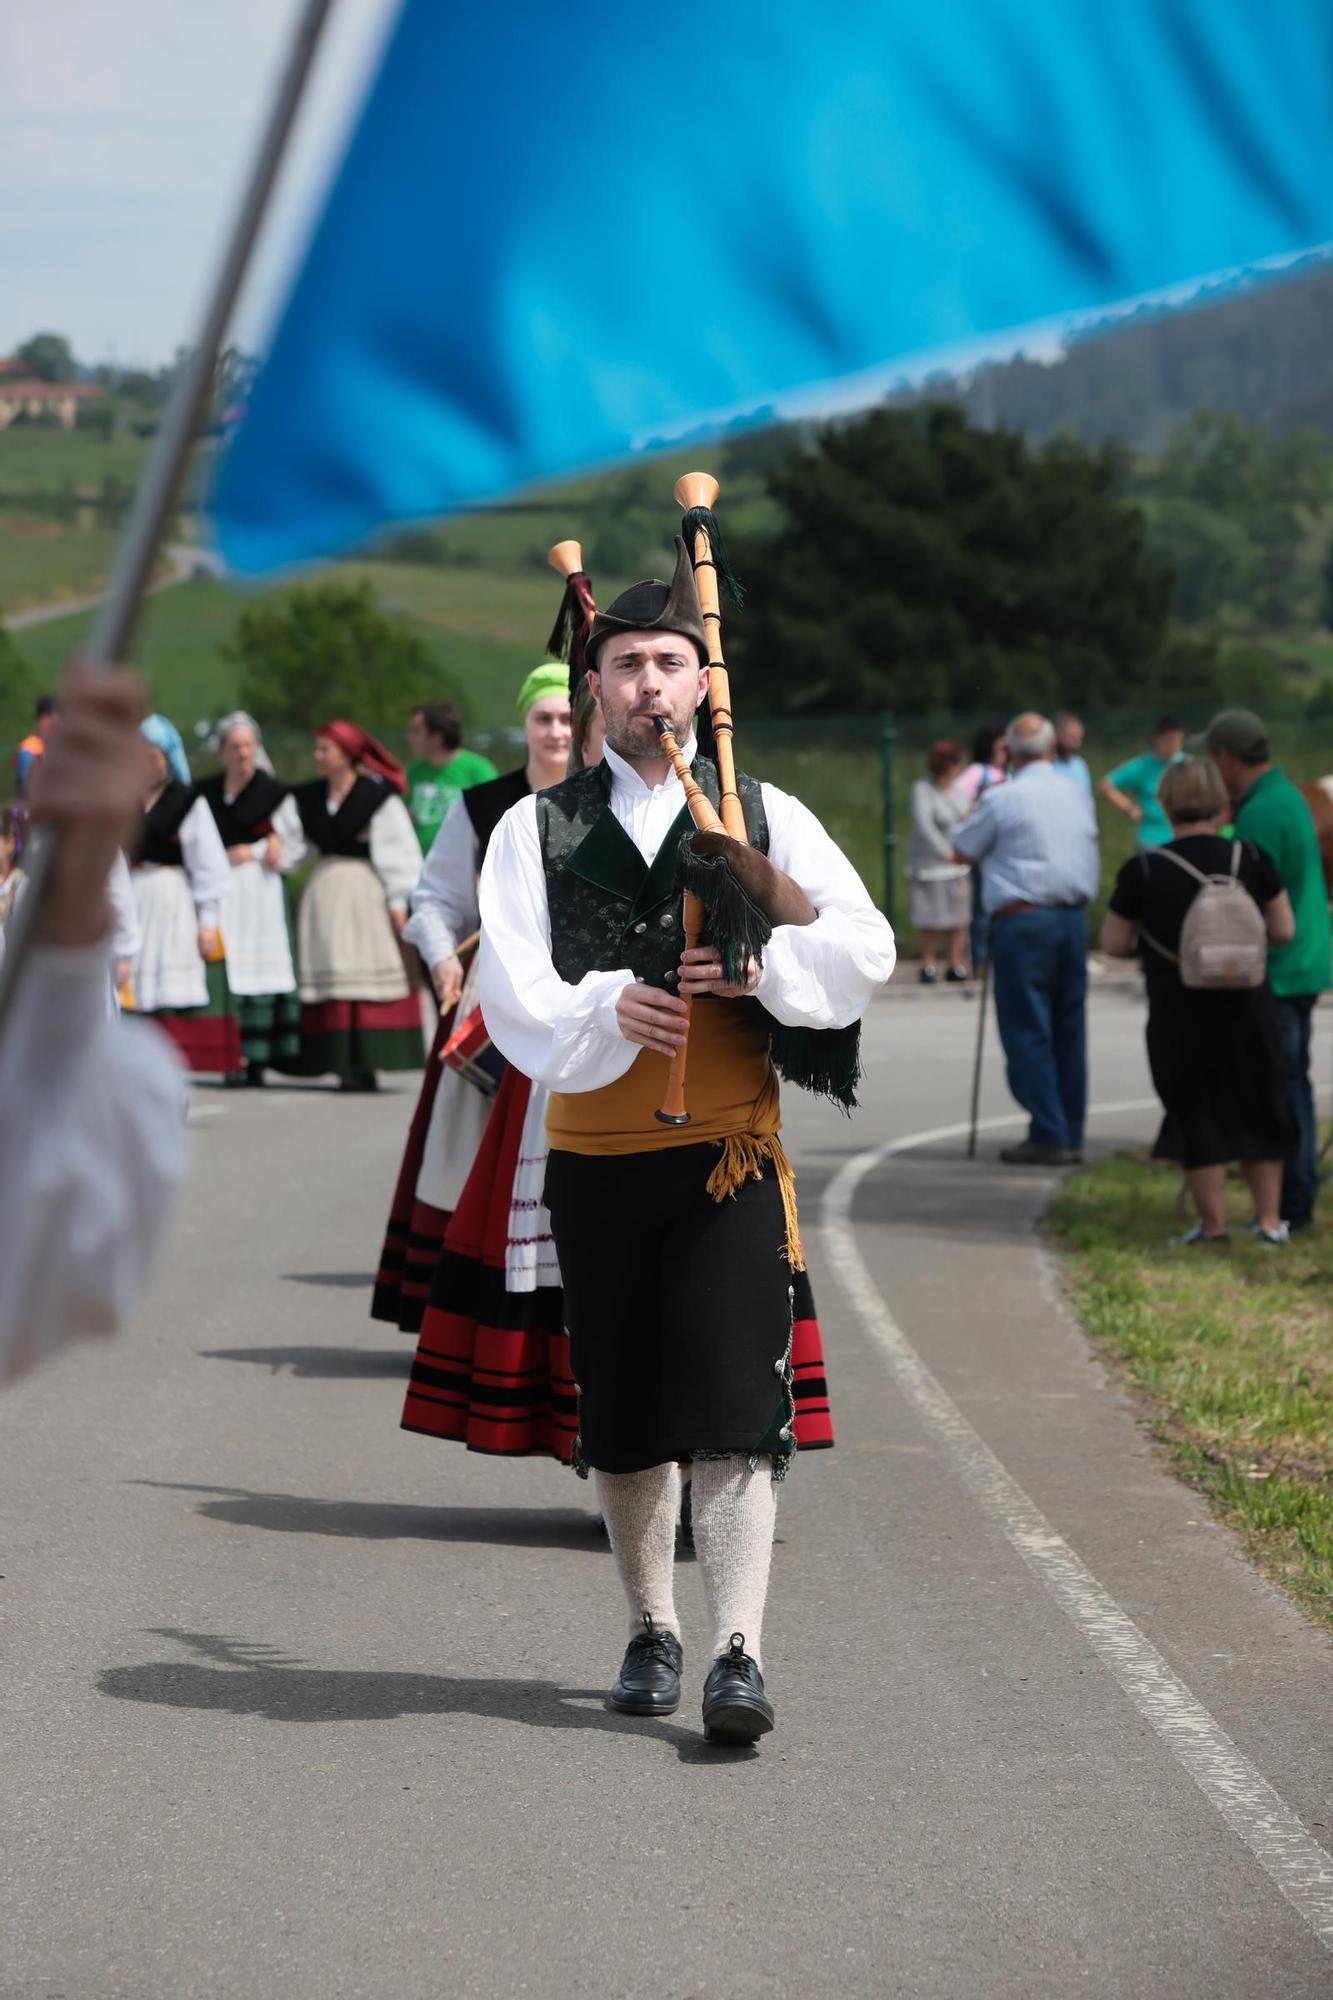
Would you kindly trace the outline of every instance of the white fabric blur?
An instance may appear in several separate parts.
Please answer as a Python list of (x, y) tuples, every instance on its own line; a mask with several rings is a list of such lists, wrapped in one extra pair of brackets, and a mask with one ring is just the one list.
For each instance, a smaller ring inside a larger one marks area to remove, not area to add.
[(134, 888), (129, 865), (123, 852), (117, 851), (108, 879), (107, 892), (111, 910), (112, 932), (110, 946), (111, 961), (125, 961), (133, 965), (142, 947), (142, 934)]
[[(550, 1091), (579, 1092), (604, 1088), (626, 1074), (640, 1051), (620, 1034), (614, 1010), (621, 991), (635, 979), (630, 968), (590, 973), (574, 985), (561, 980), (552, 962), (546, 886), (537, 830), (537, 798), (532, 795), (508, 810), (491, 841), (480, 881), (480, 989), (484, 1016), (493, 1040), (511, 1062)], [(778, 1021), (818, 1028), (844, 1027), (860, 1017), (875, 989), (889, 979), (897, 956), (893, 933), (846, 858), (817, 820), (799, 801), (765, 782), (761, 789), (769, 827), (769, 858), (804, 888), (820, 914), (808, 927), (780, 926), (766, 947), (756, 995)], [(610, 809), (650, 865), (684, 804), (683, 788), (673, 772), (652, 788), (608, 745), (604, 757), (612, 780)], [(695, 755), (692, 735), (683, 747), (687, 761)]]
[(456, 954), (459, 944), (477, 930), (480, 921), (477, 888), (477, 839), (461, 797), (453, 802), (430, 846), (411, 897), (411, 914), (403, 934), (406, 942), (414, 946), (430, 969)]
[[(422, 868), (421, 847), (405, 803), (392, 790), (371, 816), (368, 828), (368, 859), (382, 886), (386, 902), (391, 909), (406, 909)], [(289, 794), (274, 811), (272, 822), (282, 844), (281, 872), (291, 873), (313, 852), (306, 838), (295, 799)], [(339, 804), (328, 799), (329, 814), (336, 817)]]
[(38, 946), (31, 954), (0, 1043), (0, 1104), (3, 1108), (4, 1144), (0, 1149), (0, 1381), (9, 1380), (76, 1335), (112, 1333), (137, 1307), (186, 1158), (185, 1095), (181, 1063), (160, 1029), (109, 1015), (110, 950), (105, 944), (76, 952)]

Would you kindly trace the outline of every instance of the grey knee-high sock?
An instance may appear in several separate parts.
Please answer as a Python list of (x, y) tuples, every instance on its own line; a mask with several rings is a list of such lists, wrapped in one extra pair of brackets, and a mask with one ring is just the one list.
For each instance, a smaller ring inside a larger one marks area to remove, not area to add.
[(770, 1459), (762, 1458), (753, 1473), (745, 1456), (695, 1460), (691, 1473), (695, 1546), (710, 1621), (712, 1657), (726, 1653), (732, 1633), (743, 1633), (747, 1653), (762, 1667), (762, 1622), (767, 1592), (776, 1515), (776, 1492)]
[(674, 1600), (674, 1570), (677, 1520), (680, 1502), (680, 1474), (674, 1462), (634, 1473), (614, 1474), (594, 1470), (596, 1491), (608, 1529), (616, 1565), (628, 1600), (630, 1636), (642, 1631), (644, 1613), (650, 1615), (656, 1628), (681, 1636)]

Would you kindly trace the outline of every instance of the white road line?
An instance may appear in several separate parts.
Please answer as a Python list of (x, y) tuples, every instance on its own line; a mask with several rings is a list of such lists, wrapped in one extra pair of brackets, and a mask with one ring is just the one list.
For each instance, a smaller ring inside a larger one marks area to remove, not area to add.
[[(826, 1256), (863, 1328), (882, 1353), (898, 1386), (927, 1430), (944, 1449), (963, 1484), (1068, 1616), (1141, 1714), (1322, 1943), (1333, 1953), (1333, 1860), (1108, 1593), (976, 1432), (904, 1335), (861, 1256), (850, 1216), (860, 1183), (885, 1160), (928, 1144), (963, 1136), (970, 1128), (964, 1122), (919, 1132), (862, 1153), (845, 1164), (824, 1193), (820, 1228)], [(1091, 1106), (1090, 1117), (1156, 1107), (1155, 1097)], [(1021, 1113), (982, 1120), (986, 1130), (1022, 1122)]]

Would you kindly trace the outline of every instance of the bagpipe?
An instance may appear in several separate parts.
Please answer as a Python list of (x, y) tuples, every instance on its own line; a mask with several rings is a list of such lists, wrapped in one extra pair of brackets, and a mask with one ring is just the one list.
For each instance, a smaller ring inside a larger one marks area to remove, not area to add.
[[(713, 510), (720, 489), (716, 478), (697, 471), (678, 479), (673, 493), (684, 513), (683, 536), (691, 561), (708, 647), (708, 707), (718, 774), (719, 803), (716, 809), (693, 777), (667, 721), (657, 717), (655, 725), (668, 758), (683, 787), (692, 823), (679, 849), (678, 884), (684, 894), (683, 922), (687, 949), (705, 937), (719, 951), (725, 983), (745, 984), (751, 960), (762, 967), (764, 949), (777, 926), (814, 924), (819, 913), (801, 886), (751, 845), (736, 777), (732, 697), (723, 646), (719, 579), (724, 579), (738, 608), (742, 601)], [(771, 1056), (780, 1077), (852, 1110), (860, 1074), (860, 1022), (839, 1030), (818, 1030), (779, 1023), (769, 1014)], [(685, 1097), (689, 1033), (673, 1060), (658, 1120), (675, 1126), (690, 1122)]]

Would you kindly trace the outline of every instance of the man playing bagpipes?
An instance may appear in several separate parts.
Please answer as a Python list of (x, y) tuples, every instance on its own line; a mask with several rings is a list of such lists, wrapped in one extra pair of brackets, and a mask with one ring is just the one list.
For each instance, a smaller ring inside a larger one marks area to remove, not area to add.
[[(588, 676), (607, 730), (604, 762), (510, 809), (495, 835), (482, 873), (480, 995), (488, 1029), (508, 1059), (550, 1089), (546, 1193), (564, 1286), (572, 1365), (580, 1396), (576, 1469), (592, 1471), (630, 1609), (631, 1641), (608, 1702), (622, 1713), (666, 1716), (678, 1707), (682, 1652), (672, 1586), (680, 1460), (693, 1462), (694, 1537), (712, 1632), (702, 1718), (716, 1740), (752, 1741), (774, 1723), (761, 1672), (761, 1631), (775, 1519), (775, 1488), (793, 1452), (791, 1379), (792, 1273), (801, 1263), (792, 1174), (781, 1145), (775, 1045), (787, 1037), (790, 1065), (838, 1096), (851, 1093), (834, 1075), (850, 1030), (894, 965), (894, 937), (847, 860), (801, 803), (769, 785), (725, 774), (695, 752), (694, 715), (710, 689), (710, 641), (689, 556), (680, 543), (673, 583), (638, 583), (597, 616), (588, 639)], [(748, 849), (719, 834), (690, 834), (687, 785), (705, 816), (734, 788)], [(699, 911), (680, 878), (710, 899), (708, 942), (686, 943)], [(688, 1112), (666, 1087), (688, 1042)], [(817, 1045), (827, 1037), (836, 1062), (824, 1063)]]

